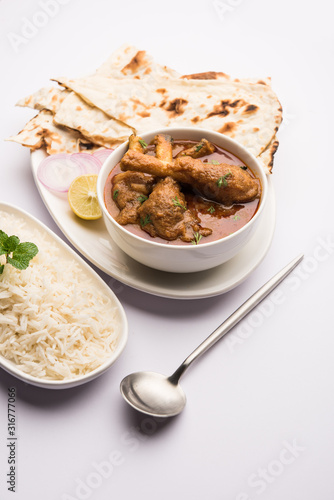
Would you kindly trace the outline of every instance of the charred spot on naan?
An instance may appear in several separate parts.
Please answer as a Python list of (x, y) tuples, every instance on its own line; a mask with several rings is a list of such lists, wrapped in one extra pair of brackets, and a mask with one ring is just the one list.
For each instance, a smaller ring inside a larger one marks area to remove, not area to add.
[(180, 78), (186, 79), (205, 80), (209, 80), (216, 79), (219, 77), (230, 78), (225, 73), (221, 72), (208, 71), (208, 72), (197, 73), (188, 75), (184, 75)]
[(143, 108), (143, 110), (145, 110), (149, 109), (149, 107), (138, 99), (133, 97), (129, 99), (131, 100), (129, 101), (133, 102), (133, 109), (135, 112), (138, 108)]
[(177, 116), (183, 114), (185, 110), (185, 107), (188, 103), (188, 101), (182, 98), (177, 98), (171, 101), (162, 101), (160, 105), (160, 107), (164, 108), (166, 111), (170, 112), (171, 116)]
[(242, 114), (247, 115), (254, 113), (259, 109), (256, 105), (252, 104), (248, 104), (242, 99), (238, 99), (233, 101), (226, 100), (222, 100), (219, 104), (214, 106), (213, 110), (207, 116), (208, 118), (216, 115), (227, 116), (231, 111), (231, 107), (236, 113), (236, 110), (244, 106), (246, 106), (242, 113)]
[(230, 109), (227, 108), (229, 108), (236, 109), (241, 107), (246, 103), (241, 99), (237, 99), (233, 101), (231, 100), (223, 100), (218, 104), (214, 105), (213, 109), (212, 111), (208, 113), (207, 118), (218, 115), (225, 116), (226, 116), (230, 113)]
[(250, 114), (255, 112), (259, 109), (258, 106), (257, 106), (253, 104), (249, 104), (249, 106), (248, 104), (244, 110), (243, 109), (243, 114)]
[(229, 107), (234, 108), (242, 107), (245, 103), (245, 101), (241, 99), (236, 99), (238, 100), (235, 100), (231, 102), (230, 101)]
[[(124, 74), (132, 73), (133, 74), (137, 72), (139, 68), (143, 66), (147, 63), (146, 56), (146, 51), (138, 51), (134, 57), (131, 60), (121, 71)], [(146, 72), (150, 69), (148, 68), (147, 68)]]
[(233, 132), (237, 127), (237, 123), (235, 122), (226, 122), (218, 131), (218, 132), (223, 134), (230, 135), (233, 137)]
[(227, 108), (229, 104), (229, 101), (221, 101), (221, 103), (217, 105), (215, 105), (212, 111), (208, 113), (207, 117), (215, 116), (217, 115), (226, 116), (228, 115), (230, 111)]
[(279, 142), (275, 136), (274, 136), (272, 140), (267, 146), (264, 150), (259, 156), (259, 157), (264, 163), (267, 167), (270, 173), (272, 173), (273, 164), (274, 160), (274, 156), (278, 148), (279, 144)]
[(144, 111), (136, 113), (143, 118), (147, 118), (151, 116), (151, 113), (147, 111)]

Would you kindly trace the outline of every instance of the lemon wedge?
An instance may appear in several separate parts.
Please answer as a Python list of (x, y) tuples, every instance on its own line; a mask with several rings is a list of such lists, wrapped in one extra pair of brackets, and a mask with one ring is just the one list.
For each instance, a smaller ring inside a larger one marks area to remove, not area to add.
[(78, 177), (73, 180), (68, 191), (68, 200), (71, 208), (77, 216), (85, 220), (94, 220), (102, 217), (102, 213), (98, 202), (96, 186), (98, 175), (94, 174), (87, 174)]

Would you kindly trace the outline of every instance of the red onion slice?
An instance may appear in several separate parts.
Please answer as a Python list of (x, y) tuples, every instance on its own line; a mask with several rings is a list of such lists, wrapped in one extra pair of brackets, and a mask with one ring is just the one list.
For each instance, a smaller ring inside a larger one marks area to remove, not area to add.
[[(102, 166), (102, 162), (99, 157), (93, 155), (85, 152), (79, 152), (81, 153), (68, 154), (62, 153), (49, 156), (42, 161), (37, 170), (37, 175), (40, 182), (46, 187), (51, 190), (64, 193), (68, 191), (72, 181), (78, 176), (86, 174), (98, 174)], [(107, 157), (113, 151), (111, 150), (105, 150), (108, 152)]]
[(93, 154), (94, 157), (98, 158), (101, 162), (102, 165), (104, 162), (114, 150), (115, 149), (97, 149)]
[(76, 161), (72, 160), (71, 155), (64, 153), (52, 155), (44, 159), (40, 164), (37, 171), (37, 176), (40, 182), (46, 187), (51, 190), (64, 193), (68, 190), (71, 183), (75, 178), (86, 173), (85, 168)]
[(71, 160), (72, 160), (76, 163), (82, 168), (83, 168), (86, 174), (98, 174), (102, 166), (102, 163), (98, 157), (95, 157), (91, 154), (83, 152), (79, 152), (81, 153), (77, 153), (71, 154)]

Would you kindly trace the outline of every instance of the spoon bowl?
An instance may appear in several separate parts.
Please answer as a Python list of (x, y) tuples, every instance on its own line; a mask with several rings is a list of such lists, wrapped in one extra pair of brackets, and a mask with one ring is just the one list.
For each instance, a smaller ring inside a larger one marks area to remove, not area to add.
[(180, 413), (183, 409), (186, 403), (186, 397), (178, 381), (193, 361), (197, 359), (211, 347), (229, 331), (272, 291), (299, 263), (302, 259), (304, 255), (300, 255), (291, 262), (280, 271), (248, 299), (194, 350), (184, 361), (170, 377), (154, 372), (136, 372), (125, 377), (122, 381), (120, 387), (121, 393), (124, 398), (132, 407), (145, 414), (158, 417), (171, 417)]
[(121, 392), (125, 400), (134, 408), (144, 413), (152, 416), (163, 417), (175, 416), (182, 411), (186, 403), (186, 397), (181, 387), (178, 383), (174, 383), (170, 378), (155, 372), (137, 372), (127, 376), (122, 380), (121, 387)]

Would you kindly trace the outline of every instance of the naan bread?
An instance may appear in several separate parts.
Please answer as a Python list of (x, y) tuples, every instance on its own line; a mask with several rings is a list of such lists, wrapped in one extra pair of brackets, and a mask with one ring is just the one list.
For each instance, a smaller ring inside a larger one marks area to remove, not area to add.
[(45, 88), (21, 100), (17, 104), (45, 111), (33, 119), (17, 137), (9, 138), (34, 149), (47, 145), (48, 152), (73, 151), (87, 141), (102, 147), (114, 147), (126, 140), (135, 131), (138, 135), (157, 128), (172, 126), (199, 127), (220, 132), (238, 141), (259, 158), (267, 172), (272, 172), (273, 158), (278, 145), (276, 134), (282, 119), (282, 108), (271, 86), (270, 79), (234, 79), (221, 72), (208, 72), (182, 76), (170, 68), (157, 64), (149, 54), (129, 45), (125, 45), (112, 54), (109, 59), (98, 68), (94, 75), (76, 79), (64, 78), (55, 79), (65, 88), (57, 87)]
[[(81, 98), (77, 93), (67, 91), (69, 94), (57, 110), (54, 119), (57, 124), (75, 129), (81, 132), (84, 136), (97, 144), (108, 148), (112, 148), (127, 140), (134, 131), (127, 123), (116, 118), (109, 116), (96, 106), (92, 106)], [(95, 75), (105, 78), (113, 78), (119, 81), (120, 85), (124, 79), (140, 81), (147, 81), (155, 78), (158, 76), (162, 78), (178, 78), (180, 75), (168, 67), (159, 65), (144, 51), (140, 51), (132, 46), (127, 45), (113, 53), (109, 59), (96, 71)]]
[(105, 148), (113, 148), (127, 140), (133, 131), (131, 128), (109, 117), (98, 108), (90, 106), (73, 92), (59, 87), (46, 87), (18, 101), (16, 106), (28, 107), (39, 110), (49, 110), (53, 115), (53, 121), (49, 115), (47, 123), (57, 125), (75, 130), (81, 133), (88, 141)]
[(54, 122), (59, 125), (65, 126), (76, 130), (80, 132), (87, 138), (94, 143), (107, 148), (113, 148), (127, 140), (129, 136), (133, 133), (133, 129), (114, 119), (112, 119), (101, 110), (88, 104), (73, 92), (70, 92), (68, 96), (58, 110), (54, 117)]
[(34, 150), (45, 147), (48, 154), (65, 153), (73, 153), (88, 149), (97, 148), (93, 144), (89, 143), (79, 132), (58, 126), (53, 123), (53, 115), (50, 111), (44, 110), (29, 121), (22, 131), (18, 135), (10, 137), (6, 140), (14, 141)]
[(59, 78), (57, 81), (83, 98), (89, 105), (97, 107), (110, 117), (128, 124), (139, 134), (161, 127), (178, 126), (208, 128), (230, 136), (245, 146), (256, 156), (260, 155), (272, 141), (281, 122), (281, 106), (270, 86), (263, 83), (253, 83), (224, 79), (201, 80), (197, 79), (165, 79), (157, 77), (150, 81), (131, 79), (121, 80), (94, 75), (94, 76), (78, 79)]
[(32, 94), (24, 98), (19, 100), (16, 104), (16, 106), (29, 107), (34, 109), (41, 110), (45, 109), (51, 111), (53, 114), (57, 112), (61, 104), (64, 100), (71, 92), (67, 90), (60, 87), (45, 87)]
[[(127, 140), (134, 130), (130, 127), (116, 119), (111, 118), (98, 108), (89, 105), (73, 92), (59, 87), (41, 88), (35, 93), (20, 100), (16, 105), (31, 107), (38, 110), (45, 109), (54, 112), (54, 123), (81, 132), (84, 137), (96, 144), (108, 148), (113, 148)], [(176, 72), (167, 67), (156, 64), (151, 56), (144, 51), (140, 51), (132, 46), (126, 45), (114, 52), (108, 60), (96, 71), (97, 75), (117, 78), (121, 80), (125, 78), (147, 79), (159, 75), (166, 78), (180, 76)]]
[(5, 140), (16, 142), (33, 150), (41, 148), (44, 144), (43, 138), (44, 132), (44, 127), (49, 127), (52, 123), (53, 119), (52, 112), (42, 111), (28, 122), (25, 126), (16, 136), (12, 136)]
[(267, 147), (258, 157), (258, 158), (262, 163), (266, 171), (272, 172), (274, 156), (278, 148), (279, 144), (279, 142), (276, 136), (274, 136), (272, 140)]
[(180, 74), (168, 67), (157, 64), (152, 57), (146, 51), (140, 50), (133, 46), (129, 45), (123, 45), (111, 55), (109, 59), (98, 68), (95, 75), (104, 77), (121, 79), (128, 78), (143, 79), (159, 77), (168, 78), (177, 78), (181, 76)]

